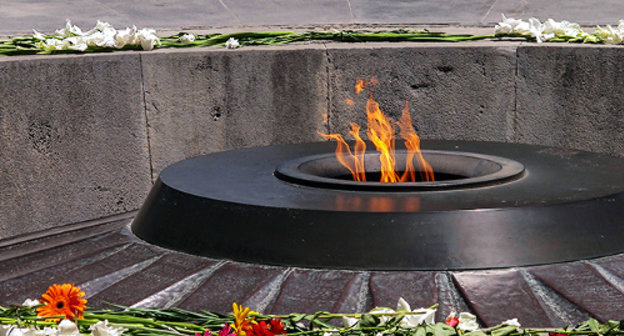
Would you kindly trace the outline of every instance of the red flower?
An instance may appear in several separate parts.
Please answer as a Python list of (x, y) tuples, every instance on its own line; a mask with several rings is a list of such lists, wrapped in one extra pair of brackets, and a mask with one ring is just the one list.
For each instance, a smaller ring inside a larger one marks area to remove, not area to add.
[(252, 326), (252, 330), (250, 331), (250, 335), (253, 336), (274, 336), (272, 332), (269, 330), (270, 326), (271, 325), (267, 325), (265, 321), (262, 321), (258, 323), (253, 325)]
[(284, 329), (284, 324), (281, 320), (280, 318), (274, 318), (270, 320), (270, 329), (273, 334), (274, 335), (287, 334), (287, 333)]
[(269, 321), (268, 325), (265, 321), (260, 321), (259, 323), (252, 325), (252, 329), (249, 336), (272, 336), (286, 334), (288, 333), (284, 329), (284, 324), (280, 318), (274, 318)]
[[(448, 317), (445, 322), (446, 324), (452, 327), (456, 327), (459, 323), (459, 319), (457, 317), (453, 315)], [(549, 336), (553, 336), (555, 335), (551, 335)]]
[(568, 334), (566, 333), (561, 333), (549, 332), (549, 336), (568, 336)]

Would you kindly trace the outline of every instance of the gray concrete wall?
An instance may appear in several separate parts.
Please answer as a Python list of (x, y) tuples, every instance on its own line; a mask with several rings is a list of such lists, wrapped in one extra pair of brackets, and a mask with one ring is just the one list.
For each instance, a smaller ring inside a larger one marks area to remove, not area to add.
[[(347, 132), (349, 120), (364, 124), (366, 94), (354, 95), (355, 79), (376, 76), (379, 82), (373, 94), (384, 112), (396, 118), (408, 98), (414, 123), (423, 138), (469, 139), (543, 144), (609, 153), (624, 156), (624, 100), (621, 93), (624, 80), (624, 48), (580, 45), (542, 45), (505, 42), (482, 42), (456, 44), (316, 44), (299, 46), (249, 47), (236, 50), (215, 49), (168, 50), (72, 56), (0, 57), (0, 239), (50, 227), (126, 212), (139, 208), (157, 174), (170, 163), (200, 154), (240, 147), (323, 140), (316, 132)], [(329, 118), (328, 126), (322, 123), (325, 112)], [(346, 104), (345, 99), (354, 99), (355, 105)]]

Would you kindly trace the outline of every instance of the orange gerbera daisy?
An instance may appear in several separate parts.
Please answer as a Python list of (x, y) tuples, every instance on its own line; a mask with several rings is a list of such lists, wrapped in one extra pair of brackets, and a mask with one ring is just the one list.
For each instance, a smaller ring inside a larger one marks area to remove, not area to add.
[(237, 336), (247, 336), (253, 330), (251, 324), (255, 322), (253, 317), (247, 317), (251, 313), (256, 313), (251, 311), (249, 307), (244, 308), (240, 305), (237, 305), (234, 301), (233, 306), (233, 315), (235, 319), (235, 322), (232, 326)]
[[(77, 317), (82, 318), (84, 310), (86, 309), (86, 299), (82, 299), (80, 298), (86, 294), (72, 284), (64, 284), (60, 285), (54, 284), (48, 288), (47, 292), (42, 295), (42, 301), (45, 305), (41, 307), (37, 308), (37, 315), (45, 317), (50, 316), (65, 316), (66, 319), (72, 320)], [(58, 318), (50, 320), (59, 320)]]

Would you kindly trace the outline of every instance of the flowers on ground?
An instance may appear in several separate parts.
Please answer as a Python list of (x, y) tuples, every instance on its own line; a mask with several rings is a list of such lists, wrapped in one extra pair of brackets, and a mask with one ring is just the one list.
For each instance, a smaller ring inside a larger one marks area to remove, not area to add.
[(235, 332), (237, 336), (244, 336), (249, 335), (252, 331), (252, 324), (255, 323), (255, 319), (252, 315), (251, 318), (249, 315), (256, 312), (251, 311), (249, 307), (244, 308), (240, 305), (233, 303), (233, 316), (235, 320), (233, 325), (231, 325)]
[(185, 34), (181, 36), (180, 35), (179, 41), (185, 43), (187, 43), (195, 41), (195, 35), (193, 34)]
[(116, 30), (111, 24), (104, 22), (98, 20), (96, 26), (91, 30), (84, 32), (78, 27), (71, 24), (71, 20), (67, 20), (65, 28), (56, 30), (55, 35), (50, 36), (46, 36), (34, 30), (33, 38), (41, 40), (37, 46), (44, 50), (50, 51), (59, 50), (71, 50), (84, 51), (91, 47), (110, 48), (121, 49), (127, 46), (140, 46), (144, 50), (151, 50), (157, 45), (161, 44), (159, 39), (154, 29), (137, 29), (136, 26), (122, 30)]
[(230, 37), (225, 43), (225, 47), (228, 49), (235, 49), (241, 46), (239, 42), (236, 38)]
[(81, 318), (86, 307), (87, 300), (81, 298), (86, 294), (72, 284), (64, 284), (60, 285), (54, 284), (43, 294), (41, 300), (44, 306), (37, 308), (37, 315), (45, 317), (56, 317), (49, 320), (58, 320), (58, 316), (63, 316), (67, 319)]
[(273, 336), (277, 335), (286, 334), (286, 332), (284, 329), (284, 325), (280, 318), (274, 318), (270, 319), (268, 325), (265, 321), (261, 321), (258, 323), (252, 325), (252, 330), (250, 334), (253, 336)]
[(406, 314), (404, 318), (400, 321), (402, 326), (412, 327), (417, 326), (423, 324), (428, 324), (430, 325), (435, 324), (435, 314), (438, 309), (432, 308), (419, 308), (412, 311), (409, 304), (401, 297), (398, 301), (397, 306), (397, 310), (407, 312), (416, 313), (418, 314)]
[(69, 320), (63, 320), (59, 323), (58, 327), (58, 331), (56, 335), (59, 336), (82, 336), (80, 333), (78, 328), (76, 324)]
[(120, 336), (128, 329), (108, 325), (108, 320), (103, 320), (105, 321), (100, 321), (90, 326), (91, 334), (94, 336)]
[(579, 24), (566, 21), (556, 21), (550, 18), (542, 24), (537, 18), (531, 18), (527, 21), (511, 18), (507, 18), (503, 13), (502, 20), (495, 27), (495, 35), (520, 35), (534, 38), (539, 43), (551, 40), (557, 38), (565, 40), (576, 39), (583, 39), (589, 35), (582, 31)]
[(596, 37), (600, 39), (603, 42), (607, 44), (621, 44), (624, 40), (624, 20), (620, 20), (618, 26), (614, 28), (608, 24), (605, 28), (598, 26), (595, 33)]

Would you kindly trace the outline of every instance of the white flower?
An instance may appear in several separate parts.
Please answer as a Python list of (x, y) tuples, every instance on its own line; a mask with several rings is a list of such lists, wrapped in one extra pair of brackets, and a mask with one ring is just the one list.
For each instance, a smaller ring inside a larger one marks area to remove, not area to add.
[(22, 332), (23, 336), (56, 336), (57, 334), (57, 329), (49, 327), (44, 327), (46, 328), (42, 329), (33, 328), (32, 327)]
[(20, 328), (15, 325), (0, 325), (0, 336), (56, 336), (58, 331), (54, 328), (46, 327), (43, 329), (38, 329), (33, 327), (27, 328)]
[(502, 15), (503, 21), (499, 22), (495, 27), (495, 34), (524, 34), (524, 32), (528, 32), (529, 28), (529, 24), (522, 20), (518, 19), (508, 18), (503, 14)]
[(195, 39), (195, 35), (193, 34), (183, 34), (179, 39), (180, 42), (186, 43), (193, 42)]
[(435, 314), (437, 309), (431, 309), (421, 308), (412, 310), (409, 304), (401, 297), (397, 304), (397, 310), (402, 310), (408, 312), (415, 312), (421, 314), (406, 314), (400, 323), (402, 326), (409, 327), (415, 327), (424, 323), (432, 325), (435, 324)]
[(620, 25), (616, 28), (614, 28), (609, 25), (604, 28), (597, 26), (596, 30), (594, 34), (606, 44), (620, 44), (624, 39), (624, 25), (621, 23), (624, 21), (620, 21)]
[(121, 336), (123, 332), (127, 330), (123, 328), (118, 327), (108, 326), (108, 320), (99, 321), (90, 327), (92, 336)]
[(503, 322), (501, 324), (510, 326), (521, 327), (521, 325), (518, 320), (517, 318), (512, 318), (514, 319), (510, 319)]
[(345, 328), (349, 328), (353, 327), (354, 328), (358, 328), (359, 326), (359, 319), (345, 316), (342, 316), (342, 318), (343, 324)]
[(96, 26), (90, 30), (84, 33), (84, 35), (89, 35), (93, 34), (97, 32), (103, 32), (107, 30), (115, 30), (115, 29), (112, 25), (107, 22), (103, 22), (99, 20), (97, 20)]
[(39, 32), (34, 29), (33, 30), (33, 36), (35, 39), (44, 40), (45, 40), (45, 36), (41, 33)]
[(66, 319), (64, 319), (59, 323), (58, 328), (57, 336), (82, 336), (79, 332), (77, 325), (71, 321)]
[(66, 24), (65, 28), (60, 29), (56, 30), (56, 35), (60, 37), (68, 37), (78, 35), (83, 35), (83, 33), (80, 28), (74, 25), (72, 25), (70, 20), (66, 18)]
[(11, 331), (17, 326), (11, 325), (0, 325), (0, 336), (7, 336), (11, 334)]
[(457, 326), (458, 329), (465, 331), (473, 331), (479, 329), (479, 326), (476, 320), (476, 316), (470, 313), (466, 312), (463, 312), (459, 314), (458, 318), (459, 322)]
[(323, 333), (323, 336), (335, 336), (340, 334), (339, 330), (335, 329), (330, 329), (332, 330), (328, 330)]
[(155, 33), (155, 29), (142, 29), (138, 31), (137, 30), (136, 36), (138, 39), (144, 51), (145, 50), (151, 50), (153, 49), (155, 45), (161, 45), (160, 41), (158, 37)]
[(544, 34), (552, 34), (557, 37), (576, 37), (583, 34), (579, 24), (570, 22), (565, 20), (560, 22), (554, 20), (549, 18), (544, 24)]
[(27, 298), (22, 304), (22, 306), (29, 307), (36, 306), (40, 304), (40, 303), (37, 299), (33, 299)]
[(117, 32), (114, 38), (115, 38), (115, 48), (120, 49), (127, 45), (134, 45), (138, 44), (137, 38), (136, 35), (136, 26), (133, 26), (133, 28), (125, 28), (127, 29), (117, 31)]
[(240, 45), (237, 39), (231, 37), (226, 41), (225, 46), (226, 48), (231, 49), (235, 49), (239, 47)]
[[(24, 336), (25, 332), (29, 331), (28, 330), (27, 328), (19, 328), (16, 326), (9, 326), (9, 327), (6, 331), (6, 336)], [(0, 332), (0, 336), (2, 334), (1, 330)]]

